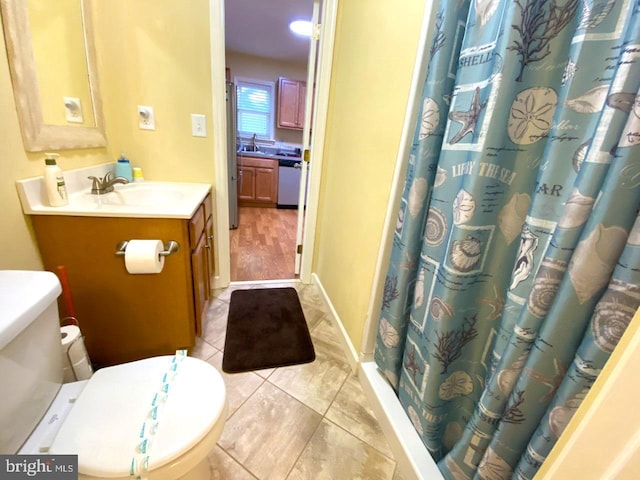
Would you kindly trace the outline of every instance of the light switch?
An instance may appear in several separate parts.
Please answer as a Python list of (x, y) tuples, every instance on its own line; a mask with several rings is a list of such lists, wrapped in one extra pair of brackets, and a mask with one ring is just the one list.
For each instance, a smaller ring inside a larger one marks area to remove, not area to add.
[(65, 109), (66, 121), (74, 123), (83, 123), (83, 118), (81, 102), (79, 98), (73, 97), (63, 97)]
[(155, 130), (155, 119), (154, 114), (153, 107), (149, 106), (138, 105), (137, 110), (138, 108), (139, 127), (140, 129), (151, 130)]
[(202, 114), (191, 114), (192, 132), (192, 136), (197, 137), (207, 137), (206, 120), (206, 116)]

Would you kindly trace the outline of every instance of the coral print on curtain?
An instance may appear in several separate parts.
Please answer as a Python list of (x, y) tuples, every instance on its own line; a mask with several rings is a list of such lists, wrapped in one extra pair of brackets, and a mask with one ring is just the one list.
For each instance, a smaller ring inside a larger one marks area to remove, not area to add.
[(532, 479), (596, 379), (640, 303), (640, 221), (636, 221), (640, 202), (640, 6), (637, 0), (482, 0), (453, 2), (442, 0), (434, 18), (429, 61), (408, 167), (384, 289), (375, 354), (376, 363), (397, 392), (404, 409), (446, 479)]

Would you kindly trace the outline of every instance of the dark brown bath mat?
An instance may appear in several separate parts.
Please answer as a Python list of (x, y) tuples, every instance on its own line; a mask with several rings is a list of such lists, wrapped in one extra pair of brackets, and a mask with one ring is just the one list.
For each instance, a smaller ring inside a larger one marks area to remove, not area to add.
[(235, 290), (231, 295), (222, 366), (223, 371), (227, 373), (235, 373), (312, 362), (316, 357), (305, 318), (296, 290), (292, 288), (265, 288), (259, 289)]

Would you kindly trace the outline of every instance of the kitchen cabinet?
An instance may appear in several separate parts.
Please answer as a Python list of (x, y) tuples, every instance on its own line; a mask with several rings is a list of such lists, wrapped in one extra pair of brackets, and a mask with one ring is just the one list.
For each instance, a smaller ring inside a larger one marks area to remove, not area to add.
[(278, 85), (278, 93), (277, 126), (280, 128), (302, 130), (304, 125), (306, 93), (306, 82), (280, 77)]
[[(191, 218), (136, 218), (56, 215), (30, 215), (45, 269), (55, 272), (58, 265), (63, 265), (66, 269), (77, 317), (90, 358), (97, 367), (112, 365), (157, 355), (173, 354), (176, 349), (191, 348), (195, 345), (195, 336), (202, 333), (202, 319), (210, 299), (211, 279), (214, 274), (211, 197), (210, 193), (200, 204)], [(180, 244), (179, 250), (165, 258), (162, 272), (157, 274), (128, 274), (123, 257), (115, 255), (117, 243), (131, 239), (160, 239), (166, 243), (172, 239)], [(60, 308), (64, 311), (60, 298)]]
[(240, 206), (276, 207), (278, 195), (278, 159), (248, 157), (244, 156), (237, 156), (238, 174), (238, 198)]

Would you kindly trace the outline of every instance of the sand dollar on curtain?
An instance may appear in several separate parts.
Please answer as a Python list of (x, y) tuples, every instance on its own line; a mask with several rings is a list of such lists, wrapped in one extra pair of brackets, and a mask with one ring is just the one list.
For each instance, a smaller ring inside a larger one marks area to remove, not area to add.
[(446, 478), (532, 478), (598, 375), (640, 303), (640, 225), (635, 225), (640, 202), (640, 2), (628, 0), (484, 0), (449, 2), (442, 0), (437, 12), (429, 65), (423, 92), (421, 113), (417, 122), (386, 280), (374, 355), (378, 365), (396, 389), (404, 409)]

